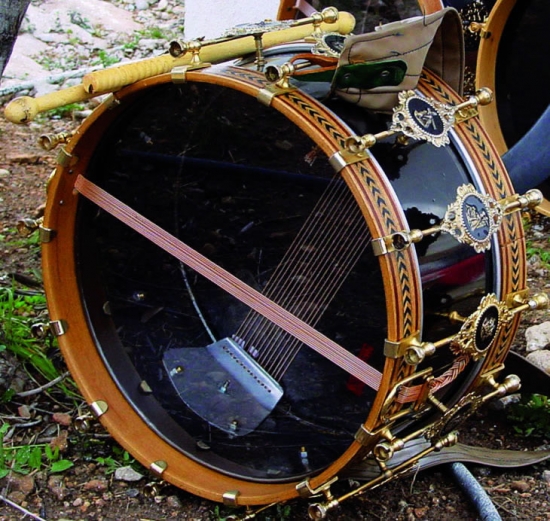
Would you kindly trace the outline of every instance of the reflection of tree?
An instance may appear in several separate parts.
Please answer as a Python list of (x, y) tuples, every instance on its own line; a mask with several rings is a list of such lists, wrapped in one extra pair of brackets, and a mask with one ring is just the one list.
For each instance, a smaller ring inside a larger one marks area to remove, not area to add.
[(9, 59), (22, 21), (30, 0), (0, 0), (0, 78)]
[[(440, 219), (437, 215), (420, 211), (417, 207), (413, 207), (405, 209), (405, 213), (410, 229), (417, 229), (424, 230), (432, 227), (440, 222)], [(424, 256), (427, 252), (428, 247), (438, 238), (439, 234), (429, 235), (423, 238), (420, 242), (415, 245), (417, 252), (420, 257)]]
[[(356, 21), (355, 34), (360, 34), (373, 31), (377, 25), (386, 23), (410, 17), (420, 13), (416, 0), (413, 2), (398, 2), (394, 0), (386, 0), (382, 2), (379, 0), (308, 0), (318, 10), (331, 6), (335, 7), (339, 10), (349, 12), (354, 15)], [(415, 8), (411, 10), (411, 5), (406, 4), (412, 4)]]

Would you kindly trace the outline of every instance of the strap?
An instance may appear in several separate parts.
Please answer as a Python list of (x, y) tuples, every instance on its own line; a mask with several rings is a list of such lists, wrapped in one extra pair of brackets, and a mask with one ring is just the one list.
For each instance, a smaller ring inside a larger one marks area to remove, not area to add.
[[(453, 446), (443, 448), (440, 452), (435, 451), (419, 460), (416, 464), (411, 466), (407, 473), (410, 474), (442, 464), (457, 462), (477, 464), (501, 468), (514, 468), (536, 464), (550, 459), (550, 450), (537, 451), (504, 450), (470, 446), (465, 444), (458, 443)], [(376, 478), (380, 473), (380, 468), (378, 464), (372, 457), (348, 468), (340, 476), (346, 478), (362, 480), (368, 480)], [(423, 438), (409, 441), (403, 450), (396, 452), (389, 465), (390, 469), (414, 457), (431, 446), (430, 442)]]
[[(412, 473), (442, 464), (456, 462), (471, 463), (502, 468), (512, 468), (533, 465), (550, 459), (550, 450), (510, 450), (492, 449), (458, 443), (453, 446), (447, 447), (438, 452), (433, 452), (421, 459), (409, 469), (408, 473)], [(519, 376), (522, 382), (522, 391), (531, 394), (547, 394), (550, 387), (550, 375), (517, 353), (510, 351), (504, 365)], [(368, 480), (376, 478), (380, 473), (380, 467), (372, 457), (347, 468), (341, 476), (353, 479)], [(389, 468), (399, 465), (430, 447), (431, 443), (422, 437), (406, 443), (404, 449), (396, 452)]]
[(381, 373), (324, 335), (222, 268), (117, 199), (79, 174), (75, 183), (76, 190), (104, 210), (215, 284), (320, 354), (376, 391), (379, 387), (382, 377)]

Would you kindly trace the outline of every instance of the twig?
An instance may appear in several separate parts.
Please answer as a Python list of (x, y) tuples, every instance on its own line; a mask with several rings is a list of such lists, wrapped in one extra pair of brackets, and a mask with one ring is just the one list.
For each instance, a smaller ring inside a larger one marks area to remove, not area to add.
[(46, 520), (32, 513), (19, 505), (8, 499), (2, 495), (0, 495), (0, 500), (4, 501), (6, 503), (10, 506), (18, 510), (28, 516), (29, 516), (38, 521), (46, 521)]
[(51, 381), (37, 388), (27, 391), (23, 391), (15, 394), (20, 397), (25, 397), (34, 395), (42, 392), (54, 386), (61, 381), (67, 377), (70, 373), (68, 371)]

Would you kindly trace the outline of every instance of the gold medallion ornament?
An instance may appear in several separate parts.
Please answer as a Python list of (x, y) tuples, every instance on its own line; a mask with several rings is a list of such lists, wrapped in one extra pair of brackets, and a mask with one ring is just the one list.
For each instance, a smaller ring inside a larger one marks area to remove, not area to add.
[(411, 90), (399, 93), (399, 103), (394, 109), (391, 129), (402, 133), (414, 139), (427, 141), (437, 147), (445, 146), (450, 142), (448, 133), (455, 120), (455, 107), (444, 104), (432, 99), (429, 99), (419, 95), (413, 91)]
[(503, 216), (502, 206), (489, 196), (477, 192), (473, 186), (469, 184), (460, 186), (457, 190), (457, 199), (449, 205), (440, 229), (452, 235), (460, 242), (467, 244), (473, 247), (475, 251), (479, 253), (490, 249), (492, 237), (499, 227)]
[(337, 58), (339, 57), (343, 50), (347, 36), (336, 33), (327, 33), (315, 38), (315, 44), (311, 51), (313, 54)]
[(474, 361), (478, 360), (486, 354), (493, 345), (500, 331), (502, 324), (508, 322), (512, 319), (513, 314), (507, 307), (505, 303), (499, 301), (494, 294), (488, 294), (482, 299), (478, 308), (464, 323), (459, 332), (453, 339), (450, 346), (451, 350), (457, 355), (462, 353), (471, 356)]

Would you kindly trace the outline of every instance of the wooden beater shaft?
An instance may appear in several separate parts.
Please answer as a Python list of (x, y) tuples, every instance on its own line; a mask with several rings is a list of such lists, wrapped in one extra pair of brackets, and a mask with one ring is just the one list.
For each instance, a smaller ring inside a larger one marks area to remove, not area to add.
[[(36, 98), (26, 96), (17, 98), (7, 105), (4, 112), (7, 119), (14, 123), (26, 123), (32, 121), (38, 113), (69, 104), (84, 101), (93, 97), (118, 90), (125, 86), (147, 78), (170, 72), (175, 67), (189, 65), (193, 57), (190, 52), (176, 58), (167, 54), (133, 63), (94, 72), (84, 76), (82, 84)], [(243, 56), (256, 51), (255, 39), (251, 36), (204, 46), (200, 52), (200, 58), (202, 63), (218, 63)], [(265, 48), (302, 39), (312, 34), (317, 27), (312, 23), (265, 33), (262, 40)], [(353, 30), (355, 23), (354, 16), (346, 12), (340, 12), (337, 21), (330, 23), (323, 22), (320, 26), (321, 31), (348, 34)]]

